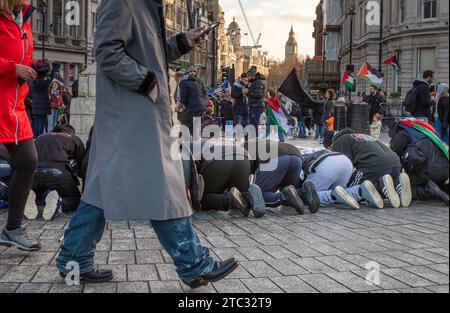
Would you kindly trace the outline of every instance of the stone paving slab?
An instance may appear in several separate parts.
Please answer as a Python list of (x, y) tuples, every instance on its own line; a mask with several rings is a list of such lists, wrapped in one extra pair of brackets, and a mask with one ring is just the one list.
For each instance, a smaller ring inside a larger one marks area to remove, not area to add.
[[(25, 228), (30, 237), (40, 240), (43, 247), (42, 251), (34, 253), (23, 252), (13, 248), (0, 247), (0, 293), (166, 293), (249, 293), (253, 292), (276, 293), (358, 292), (421, 293), (449, 293), (449, 209), (440, 203), (414, 203), (410, 208), (375, 210), (364, 208), (358, 211), (349, 211), (338, 207), (324, 208), (317, 214), (300, 216), (288, 208), (270, 209), (263, 219), (243, 218), (236, 212), (199, 212), (194, 217), (194, 225), (201, 239), (211, 250), (213, 256), (223, 260), (235, 256), (242, 265), (226, 279), (193, 291), (179, 281), (172, 261), (162, 247), (148, 221), (108, 222), (104, 237), (98, 245), (95, 261), (101, 269), (112, 269), (116, 277), (109, 284), (95, 285), (66, 286), (56, 271), (55, 262), (59, 247), (59, 239), (68, 225), (68, 218), (59, 215), (53, 222), (37, 221), (25, 222)], [(365, 267), (374, 262), (380, 267), (380, 283), (374, 285), (366, 282), (369, 272)], [(0, 228), (4, 227), (7, 218), (4, 212), (0, 217)]]

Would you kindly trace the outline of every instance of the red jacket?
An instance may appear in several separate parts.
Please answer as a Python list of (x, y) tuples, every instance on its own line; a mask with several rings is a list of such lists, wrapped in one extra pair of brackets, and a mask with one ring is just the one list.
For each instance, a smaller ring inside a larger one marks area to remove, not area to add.
[(16, 64), (21, 64), (29, 66), (32, 64), (33, 44), (33, 38), (30, 20), (31, 15), (34, 9), (30, 4), (23, 11), (23, 21), (22, 29), (16, 22), (13, 17), (5, 13), (0, 13), (0, 143), (15, 143), (32, 138), (33, 134), (25, 108), (24, 101), (28, 93), (28, 85), (25, 83), (19, 86), (17, 74), (15, 74)]

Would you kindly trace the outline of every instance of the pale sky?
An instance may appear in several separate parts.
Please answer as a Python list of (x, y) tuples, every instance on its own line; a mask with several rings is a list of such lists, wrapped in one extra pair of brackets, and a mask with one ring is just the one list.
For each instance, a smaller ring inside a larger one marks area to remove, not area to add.
[[(261, 41), (263, 51), (269, 51), (271, 55), (276, 58), (284, 58), (284, 54), (285, 44), (288, 38), (291, 25), (293, 25), (299, 47), (299, 54), (314, 56), (314, 53), (313, 22), (315, 18), (315, 9), (320, 0), (278, 0), (274, 1), (262, 0), (241, 0), (246, 10), (247, 15), (256, 38), (262, 32)], [(253, 44), (250, 34), (246, 37), (243, 33), (249, 33), (243, 15), (239, 6), (238, 0), (219, 0), (225, 12), (226, 28), (231, 23), (234, 16), (241, 29), (242, 35), (242, 45)]]

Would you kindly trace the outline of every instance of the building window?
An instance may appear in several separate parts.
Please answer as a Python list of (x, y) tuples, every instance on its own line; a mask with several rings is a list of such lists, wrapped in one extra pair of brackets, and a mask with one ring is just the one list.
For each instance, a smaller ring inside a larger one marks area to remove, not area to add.
[(436, 49), (434, 48), (422, 48), (418, 50), (418, 76), (421, 77), (423, 73), (427, 70), (437, 71), (436, 70), (437, 61), (436, 58)]
[(436, 18), (437, 16), (437, 0), (423, 0), (422, 5), (422, 15), (423, 19), (427, 19)]
[(399, 0), (398, 4), (399, 20), (399, 24), (403, 24), (405, 20), (405, 0)]

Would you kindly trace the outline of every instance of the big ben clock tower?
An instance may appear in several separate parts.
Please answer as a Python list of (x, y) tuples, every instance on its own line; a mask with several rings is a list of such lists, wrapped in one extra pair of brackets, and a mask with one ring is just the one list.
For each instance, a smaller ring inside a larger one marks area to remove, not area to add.
[(292, 26), (291, 28), (289, 38), (286, 44), (285, 49), (285, 63), (290, 64), (296, 64), (298, 59), (298, 46), (297, 42), (295, 38), (295, 34)]

